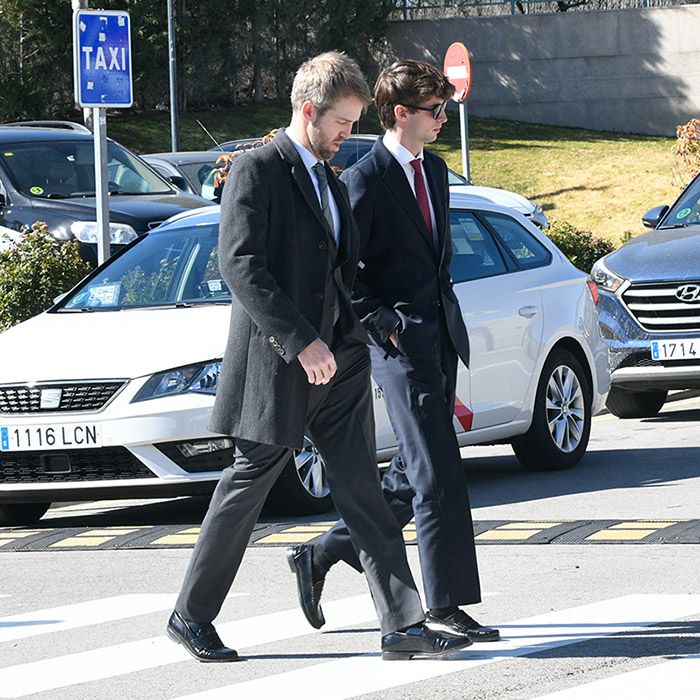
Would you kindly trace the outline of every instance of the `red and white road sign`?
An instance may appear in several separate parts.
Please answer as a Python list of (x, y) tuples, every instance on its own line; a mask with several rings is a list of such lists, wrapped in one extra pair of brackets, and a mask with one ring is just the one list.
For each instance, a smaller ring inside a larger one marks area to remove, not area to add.
[(469, 53), (465, 45), (460, 42), (455, 42), (450, 45), (445, 55), (444, 62), (443, 71), (449, 81), (455, 88), (455, 93), (452, 98), (456, 102), (462, 102), (466, 99), (470, 89), (471, 83), (471, 67)]

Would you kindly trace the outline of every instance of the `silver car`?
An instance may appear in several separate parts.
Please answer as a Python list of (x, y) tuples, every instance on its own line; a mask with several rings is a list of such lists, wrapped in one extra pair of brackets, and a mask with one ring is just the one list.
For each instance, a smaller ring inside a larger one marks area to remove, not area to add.
[(593, 265), (592, 275), (600, 290), (599, 312), (602, 332), (607, 342), (612, 373), (612, 387), (607, 400), (607, 407), (615, 415), (622, 418), (653, 416), (662, 408), (669, 390), (700, 388), (700, 174), (688, 186), (672, 206), (657, 206), (642, 217), (643, 223), (654, 230), (638, 236)]

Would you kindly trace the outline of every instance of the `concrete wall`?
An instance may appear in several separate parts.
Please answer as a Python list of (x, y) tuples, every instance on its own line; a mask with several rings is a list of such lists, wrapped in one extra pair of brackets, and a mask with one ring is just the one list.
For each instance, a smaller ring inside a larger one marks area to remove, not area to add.
[(454, 40), (463, 42), (471, 53), (473, 81), (467, 104), (470, 114), (531, 122), (646, 134), (675, 135), (675, 126), (700, 115), (700, 5), (668, 8), (412, 21), (392, 23), (380, 64), (384, 65), (396, 58), (422, 58), (441, 66), (445, 50)]

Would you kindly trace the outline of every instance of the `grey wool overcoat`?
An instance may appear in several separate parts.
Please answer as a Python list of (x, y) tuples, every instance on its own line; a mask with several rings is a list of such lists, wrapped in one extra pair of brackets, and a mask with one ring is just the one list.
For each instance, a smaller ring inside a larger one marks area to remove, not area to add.
[[(290, 138), (281, 130), (271, 142), (234, 159), (222, 195), (218, 266), (233, 296), (228, 340), (211, 422), (210, 431), (261, 443), (298, 448), (302, 447), (309, 392), (318, 389), (311, 386), (296, 356), (317, 337), (332, 345), (332, 302), (338, 302), (341, 311), (336, 332), (351, 342), (367, 343), (367, 335), (351, 308), (350, 295), (359, 254), (359, 235), (351, 213), (346, 189), (327, 166), (328, 180), (341, 216), (341, 233), (338, 251), (326, 223), (311, 178)], [(331, 291), (334, 284), (339, 293), (335, 299)]]

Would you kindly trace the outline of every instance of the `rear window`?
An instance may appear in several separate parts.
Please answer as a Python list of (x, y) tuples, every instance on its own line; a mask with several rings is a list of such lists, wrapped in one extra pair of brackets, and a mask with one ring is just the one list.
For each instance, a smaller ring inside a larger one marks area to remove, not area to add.
[(544, 266), (551, 262), (551, 254), (529, 231), (514, 219), (506, 215), (489, 212), (481, 212), (481, 215), (496, 232), (503, 243), (512, 254), (520, 268), (529, 269)]
[(450, 225), (453, 250), (451, 273), (454, 282), (460, 282), (492, 276), (505, 273), (507, 269), (505, 262), (491, 233), (478, 219), (472, 212), (453, 210), (450, 214)]

